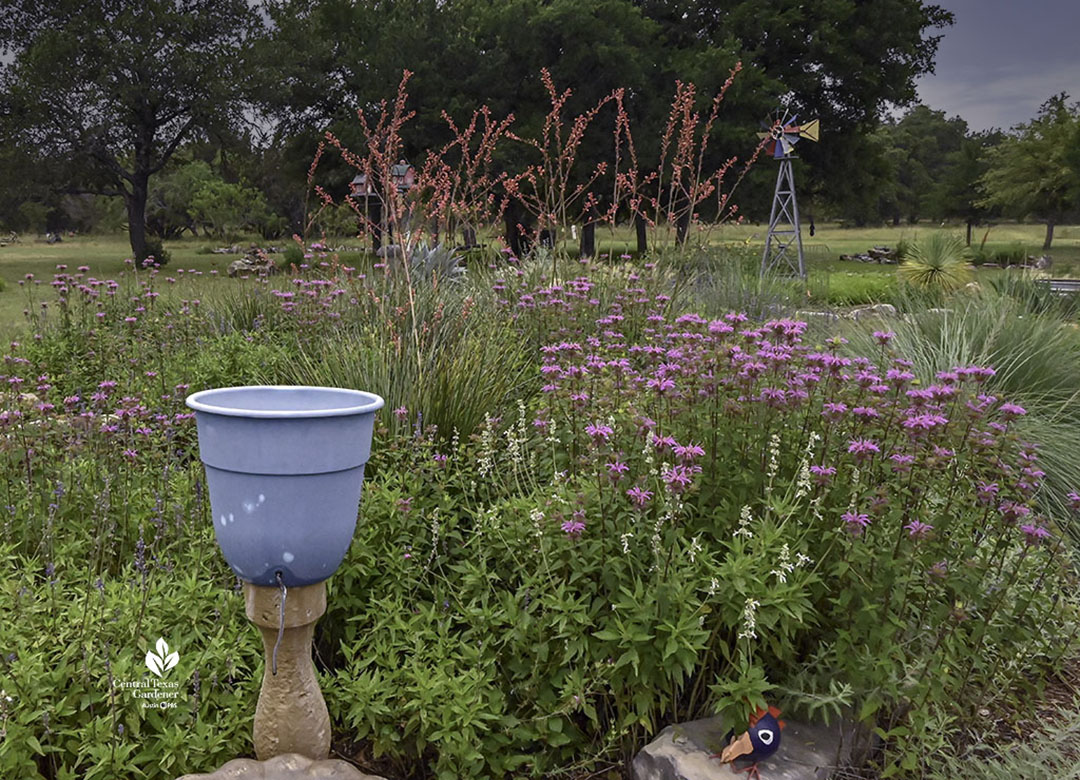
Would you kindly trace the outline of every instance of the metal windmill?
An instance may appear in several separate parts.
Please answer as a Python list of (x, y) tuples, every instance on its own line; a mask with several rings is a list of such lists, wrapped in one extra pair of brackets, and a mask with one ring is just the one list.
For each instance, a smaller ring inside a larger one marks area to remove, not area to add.
[(803, 125), (797, 125), (797, 115), (791, 115), (786, 111), (771, 124), (761, 123), (765, 132), (757, 134), (759, 138), (768, 139), (763, 151), (780, 162), (761, 268), (762, 275), (775, 272), (795, 274), (804, 279), (806, 274), (792, 164), (794, 146), (803, 138), (816, 142), (819, 138), (819, 121), (815, 119)]

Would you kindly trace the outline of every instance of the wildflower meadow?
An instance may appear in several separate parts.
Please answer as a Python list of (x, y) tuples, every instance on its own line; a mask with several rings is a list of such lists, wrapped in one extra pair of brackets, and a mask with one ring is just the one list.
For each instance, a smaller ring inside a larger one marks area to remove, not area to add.
[[(3, 623), (4, 775), (113, 777), (126, 772), (158, 776), (210, 767), (246, 750), (260, 652), (235, 581), (215, 547), (187, 392), (229, 384), (351, 381), (386, 394), (355, 542), (331, 589), (330, 608), (317, 633), (318, 662), (340, 752), (358, 750), (404, 777), (427, 765), (437, 776), (540, 776), (620, 764), (663, 724), (716, 711), (736, 719), (766, 701), (809, 716), (853, 718), (871, 728), (880, 765), (911, 770), (1002, 690), (1030, 696), (1069, 651), (1074, 615), (1066, 522), (1044, 510), (1040, 446), (1024, 434), (1026, 409), (995, 393), (995, 368), (969, 364), (918, 377), (889, 330), (875, 330), (867, 353), (795, 319), (699, 315), (672, 262), (555, 263), (564, 280), (549, 279), (550, 261), (501, 255), (458, 286), (415, 290), (416, 332), (400, 313), (411, 293), (387, 267), (348, 267), (318, 249), (297, 277), (235, 281), (206, 301), (157, 294), (177, 281), (170, 270), (131, 267), (117, 279), (97, 279), (90, 268), (58, 269), (52, 282), (23, 281), (35, 328), (5, 349), (2, 455), (6, 486), (2, 546), (11, 619)], [(169, 635), (190, 670), (175, 710), (137, 711), (118, 683), (137, 674), (141, 636)], [(387, 363), (386, 374), (370, 373), (337, 357), (364, 353)]]

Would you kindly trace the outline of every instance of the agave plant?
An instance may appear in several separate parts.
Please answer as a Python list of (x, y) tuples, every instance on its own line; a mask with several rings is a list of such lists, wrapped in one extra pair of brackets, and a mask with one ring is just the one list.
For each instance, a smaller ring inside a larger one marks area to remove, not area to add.
[(439, 243), (429, 245), (425, 242), (420, 242), (412, 250), (410, 258), (410, 273), (414, 282), (458, 282), (464, 279), (466, 270), (462, 262), (463, 258), (447, 245)]
[(967, 265), (968, 251), (962, 239), (958, 236), (942, 233), (935, 233), (916, 242), (907, 249), (907, 255), (898, 270), (901, 279), (918, 289), (928, 292), (949, 293), (961, 288), (971, 280), (971, 272)]

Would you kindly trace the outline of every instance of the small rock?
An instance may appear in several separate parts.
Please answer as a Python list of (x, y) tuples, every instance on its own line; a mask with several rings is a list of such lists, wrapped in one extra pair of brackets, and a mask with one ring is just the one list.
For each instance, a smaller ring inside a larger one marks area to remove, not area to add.
[(877, 317), (878, 318), (892, 318), (897, 316), (897, 310), (895, 306), (887, 303), (880, 303), (869, 306), (858, 308), (851, 311), (849, 316), (853, 319), (859, 321)]
[(347, 762), (336, 759), (318, 761), (292, 753), (279, 756), (263, 761), (248, 759), (234, 759), (210, 774), (184, 775), (177, 780), (385, 780), (383, 778), (363, 773)]
[(402, 259), (404, 255), (402, 248), (398, 245), (394, 244), (387, 244), (375, 252), (377, 256), (384, 259)]
[[(631, 768), (631, 780), (727, 780), (733, 776), (731, 767), (712, 757), (724, 748), (729, 730), (717, 717), (668, 726), (634, 757)], [(832, 775), (833, 770), (849, 758), (855, 730), (851, 725), (835, 724), (831, 727), (799, 723), (788, 720), (783, 731), (779, 751), (759, 765), (762, 780), (825, 780)]]
[(841, 318), (836, 313), (829, 311), (805, 310), (807, 311), (796, 311), (794, 315), (796, 319), (802, 320), (808, 322), (812, 320), (821, 320), (830, 322), (839, 320)]
[(1034, 268), (1040, 270), (1050, 269), (1053, 263), (1052, 258), (1048, 255), (1043, 255), (1034, 260)]

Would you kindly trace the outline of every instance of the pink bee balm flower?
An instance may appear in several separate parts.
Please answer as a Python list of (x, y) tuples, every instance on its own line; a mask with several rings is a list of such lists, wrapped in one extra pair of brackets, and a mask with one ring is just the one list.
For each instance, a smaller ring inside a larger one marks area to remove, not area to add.
[(869, 459), (880, 452), (878, 445), (870, 439), (854, 439), (849, 441), (848, 452), (855, 456), (856, 460), (860, 461)]
[(1050, 533), (1044, 527), (1032, 524), (1025, 524), (1019, 528), (1025, 534), (1026, 542), (1030, 545), (1036, 545), (1050, 537)]
[(562, 523), (561, 528), (568, 536), (575, 539), (579, 537), (586, 527), (584, 520), (584, 511), (580, 510), (574, 512), (572, 518)]
[(594, 424), (588, 424), (585, 429), (586, 434), (596, 442), (603, 441), (607, 441), (614, 432), (611, 426)]
[(976, 493), (979, 503), (984, 504), (991, 503), (999, 491), (999, 485), (996, 483), (979, 482), (977, 486)]
[(1009, 403), (1001, 404), (1000, 411), (1006, 419), (1012, 419), (1026, 415), (1026, 409), (1018, 405)]
[(692, 443), (687, 445), (676, 445), (673, 449), (675, 455), (684, 461), (689, 462), (693, 460), (697, 457), (703, 456), (705, 452), (701, 446)]
[(834, 403), (830, 402), (823, 405), (823, 410), (822, 415), (828, 419), (836, 419), (846, 413), (848, 409), (847, 405), (841, 402)]
[(1015, 523), (1019, 519), (1028, 517), (1031, 513), (1031, 509), (1024, 505), (1012, 501), (1002, 503), (998, 508), (1005, 522), (1011, 524)]
[(933, 526), (922, 522), (918, 520), (913, 520), (903, 527), (908, 531), (909, 538), (916, 539), (921, 539), (927, 536), (933, 530)]
[(861, 536), (870, 522), (869, 516), (864, 513), (858, 513), (851, 511), (842, 514), (841, 518), (846, 522), (848, 532), (857, 537)]
[(606, 465), (609, 475), (613, 482), (617, 482), (625, 473), (629, 471), (629, 467), (626, 463), (619, 461), (614, 461)]

